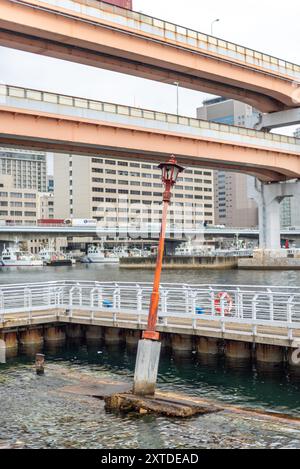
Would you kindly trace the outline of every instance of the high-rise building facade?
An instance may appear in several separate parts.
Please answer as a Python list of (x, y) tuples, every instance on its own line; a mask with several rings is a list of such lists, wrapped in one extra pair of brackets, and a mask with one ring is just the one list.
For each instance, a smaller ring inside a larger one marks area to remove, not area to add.
[[(249, 176), (239, 173), (220, 171), (215, 171), (214, 197), (215, 203), (215, 218), (216, 224), (224, 225), (230, 227), (256, 227), (258, 224), (258, 211), (256, 203), (249, 199), (247, 190), (248, 180)], [(221, 98), (217, 98), (205, 101), (204, 100), (203, 107), (197, 109), (197, 118), (226, 124), (247, 127), (251, 127), (253, 123), (257, 111), (248, 105), (234, 100)]]
[[(101, 222), (115, 226), (134, 223), (143, 224), (160, 222), (162, 208), (162, 190), (161, 173), (156, 164), (134, 161), (117, 160), (107, 157), (90, 157), (71, 155), (73, 156), (57, 154), (54, 158), (54, 218), (93, 218)], [(178, 180), (174, 190), (170, 215), (170, 223), (179, 224), (190, 227), (194, 227), (205, 222), (209, 224), (214, 224), (213, 191), (213, 173), (209, 170), (197, 168), (187, 168)]]
[(21, 189), (15, 188), (14, 180), (12, 175), (0, 175), (0, 219), (7, 223), (18, 224), (35, 224), (38, 217), (37, 191), (29, 189)]
[(22, 149), (18, 149), (0, 148), (0, 175), (11, 175), (13, 179), (13, 184), (16, 189), (23, 189), (36, 190), (40, 192), (47, 192), (47, 164), (46, 153)]

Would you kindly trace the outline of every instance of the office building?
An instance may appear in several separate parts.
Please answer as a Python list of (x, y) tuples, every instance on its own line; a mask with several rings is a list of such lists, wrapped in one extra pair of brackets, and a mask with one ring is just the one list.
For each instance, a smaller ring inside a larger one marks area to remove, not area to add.
[[(257, 206), (254, 201), (250, 200), (248, 196), (247, 186), (249, 176), (239, 173), (220, 171), (215, 171), (214, 180), (215, 223), (219, 225), (224, 225), (230, 227), (256, 227), (258, 224), (258, 211)], [(234, 100), (222, 98), (217, 98), (204, 101), (203, 107), (197, 109), (197, 118), (232, 125), (241, 126), (251, 128), (253, 124), (257, 111), (248, 105)]]
[[(93, 218), (102, 223), (113, 226), (119, 225), (156, 223), (160, 221), (162, 210), (162, 190), (161, 173), (156, 164), (134, 161), (116, 160), (108, 157), (97, 157), (73, 156), (57, 154), (54, 158), (54, 218)], [(214, 224), (213, 193), (213, 175), (211, 170), (187, 168), (178, 180), (175, 187), (170, 212), (170, 222), (183, 226), (194, 227), (205, 222), (209, 224)]]
[(18, 149), (0, 148), (0, 175), (11, 175), (13, 180), (13, 184), (16, 189), (22, 189), (35, 190), (39, 192), (47, 192), (47, 168), (46, 153), (22, 149)]
[(38, 217), (37, 196), (37, 191), (28, 189), (19, 189), (15, 187), (14, 180), (12, 175), (4, 175), (0, 174), (0, 220), (13, 224), (35, 224)]

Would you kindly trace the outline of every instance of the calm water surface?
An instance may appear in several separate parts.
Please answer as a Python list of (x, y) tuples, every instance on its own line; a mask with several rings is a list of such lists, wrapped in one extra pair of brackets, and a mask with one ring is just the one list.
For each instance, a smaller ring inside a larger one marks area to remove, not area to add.
[[(153, 277), (153, 272), (149, 270), (133, 270), (121, 269), (116, 265), (91, 265), (79, 264), (72, 267), (42, 267), (36, 268), (32, 267), (24, 268), (0, 268), (0, 283), (17, 283), (47, 281), (60, 280), (80, 280), (145, 282), (152, 281)], [(265, 271), (213, 270), (169, 270), (162, 273), (162, 282), (192, 283), (233, 284), (245, 285), (247, 284), (282, 285), (287, 285), (300, 286), (300, 271)]]
[[(0, 365), (0, 407), (1, 411), (0, 442), (14, 444), (19, 441), (28, 448), (177, 448), (300, 448), (300, 427), (292, 423), (273, 422), (230, 414), (224, 412), (190, 419), (184, 421), (162, 417), (106, 414), (102, 400), (64, 392), (62, 388), (67, 385), (78, 384), (81, 375), (87, 378), (111, 378), (128, 382), (133, 378), (135, 351), (124, 346), (110, 347), (100, 342), (95, 346), (84, 344), (69, 345), (61, 349), (46, 349), (47, 365), (45, 377), (37, 377), (33, 369), (34, 353), (25, 352), (20, 356), (9, 359), (6, 365)], [(159, 388), (211, 399), (300, 417), (300, 373), (281, 366), (273, 367), (253, 367), (244, 362), (234, 362), (219, 358), (200, 358), (195, 355), (180, 357), (164, 352), (160, 365)], [(133, 271), (121, 270), (116, 266), (79, 265), (75, 267), (31, 269), (0, 269), (0, 283), (16, 283), (65, 279), (111, 281), (152, 281), (152, 271)], [(231, 270), (227, 271), (168, 271), (163, 274), (163, 282), (242, 284), (300, 285), (300, 272), (252, 272)]]
[[(80, 344), (65, 347), (61, 350), (44, 350), (47, 357), (46, 375), (42, 377), (36, 376), (33, 367), (34, 353), (9, 359), (7, 365), (0, 365), (0, 397), (1, 415), (0, 440), (14, 444), (19, 441), (28, 448), (243, 448), (300, 448), (300, 425), (278, 421), (265, 421), (223, 412), (184, 420), (161, 417), (111, 414), (106, 413), (103, 402), (97, 399), (64, 392), (63, 386), (81, 383), (80, 378), (111, 378), (127, 382), (132, 381), (134, 365), (135, 351), (124, 346), (110, 347), (100, 344), (91, 346)], [(300, 417), (300, 375), (280, 367), (250, 369), (249, 364), (229, 362), (219, 359), (202, 360), (193, 355), (189, 357), (177, 357), (165, 352), (161, 360), (159, 376), (159, 388), (225, 402), (287, 414)]]

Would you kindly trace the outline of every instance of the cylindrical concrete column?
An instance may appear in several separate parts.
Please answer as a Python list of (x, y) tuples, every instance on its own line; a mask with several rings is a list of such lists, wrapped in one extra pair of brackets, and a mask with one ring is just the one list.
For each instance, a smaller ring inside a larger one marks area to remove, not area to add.
[(273, 364), (282, 363), (284, 360), (284, 348), (279, 346), (270, 345), (262, 344), (256, 344), (256, 359), (258, 362), (267, 363), (275, 363)]
[(213, 338), (201, 337), (197, 337), (196, 340), (196, 349), (199, 354), (212, 355), (217, 355), (219, 354), (219, 350), (218, 339)]
[(17, 333), (15, 332), (8, 332), (3, 334), (1, 338), (4, 340), (6, 348), (7, 349), (16, 349), (18, 348), (18, 344)]
[(225, 355), (227, 358), (234, 359), (241, 359), (246, 360), (244, 359), (250, 360), (252, 355), (252, 343), (244, 342), (237, 341), (227, 340), (225, 344)]
[(161, 333), (160, 336), (161, 347), (162, 351), (165, 351), (167, 349), (172, 349), (171, 338), (170, 334), (166, 333)]
[(77, 324), (68, 324), (66, 327), (66, 334), (68, 339), (80, 339), (84, 337), (84, 330), (82, 326)]
[(104, 335), (104, 331), (102, 327), (100, 326), (87, 326), (85, 332), (86, 340), (89, 341), (100, 341), (103, 339)]
[(62, 326), (56, 326), (52, 327), (46, 328), (44, 330), (44, 339), (46, 343), (63, 343), (66, 339), (66, 332), (64, 327)]
[(300, 348), (296, 349), (289, 349), (288, 352), (288, 362), (291, 367), (300, 369)]
[(21, 331), (19, 335), (19, 341), (22, 346), (37, 346), (43, 344), (44, 339), (43, 334), (43, 330), (41, 329), (29, 329), (25, 331)]
[(105, 328), (104, 339), (105, 337), (105, 342), (111, 344), (117, 344), (123, 341), (124, 339), (119, 328), (113, 328), (107, 327), (109, 328)]
[(139, 341), (141, 338), (141, 331), (128, 329), (127, 331), (126, 329), (125, 335), (126, 345), (130, 346), (131, 347), (135, 347), (137, 346)]
[(188, 335), (180, 334), (173, 334), (171, 335), (171, 339), (172, 351), (175, 353), (191, 353), (193, 349), (193, 340), (192, 336)]

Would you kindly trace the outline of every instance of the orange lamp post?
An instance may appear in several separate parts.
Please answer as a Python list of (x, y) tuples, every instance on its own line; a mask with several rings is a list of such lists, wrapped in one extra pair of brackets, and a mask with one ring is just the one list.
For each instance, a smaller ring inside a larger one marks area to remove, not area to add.
[(176, 158), (172, 155), (169, 161), (165, 163), (161, 163), (159, 167), (162, 171), (162, 181), (165, 187), (165, 190), (163, 194), (163, 206), (160, 236), (157, 257), (153, 288), (150, 303), (147, 329), (143, 333), (143, 339), (155, 341), (159, 341), (159, 334), (156, 330), (159, 301), (159, 291), (162, 267), (165, 243), (165, 238), (167, 222), (167, 215), (169, 206), (171, 199), (171, 192), (172, 188), (176, 183), (178, 176), (184, 169), (184, 168), (177, 164)]

